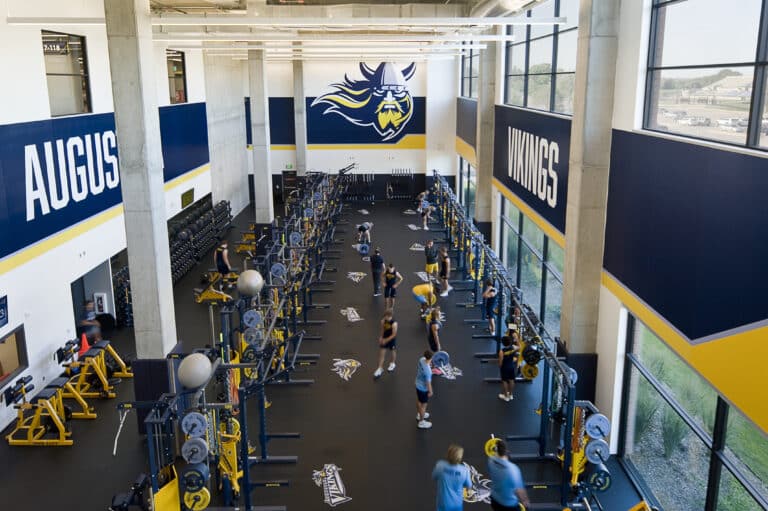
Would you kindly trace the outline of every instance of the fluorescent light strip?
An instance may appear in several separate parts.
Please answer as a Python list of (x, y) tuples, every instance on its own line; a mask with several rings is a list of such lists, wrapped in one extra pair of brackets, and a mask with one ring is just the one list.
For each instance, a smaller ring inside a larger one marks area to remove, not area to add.
[(211, 15), (213, 16), (164, 16), (152, 18), (152, 25), (171, 26), (240, 26), (263, 27), (286, 27), (290, 28), (335, 26), (354, 27), (383, 26), (391, 29), (402, 26), (449, 27), (456, 27), (472, 25), (477, 26), (503, 26), (512, 24), (533, 25), (542, 25), (563, 24), (567, 21), (564, 17), (541, 18), (527, 18), (523, 21), (515, 21), (502, 17), (481, 17), (477, 18), (461, 17), (403, 17), (349, 18), (317, 17), (307, 18), (295, 17), (273, 18)]

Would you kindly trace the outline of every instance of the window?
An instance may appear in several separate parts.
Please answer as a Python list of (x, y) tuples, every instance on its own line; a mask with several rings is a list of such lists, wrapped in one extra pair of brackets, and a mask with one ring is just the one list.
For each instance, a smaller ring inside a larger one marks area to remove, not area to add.
[(666, 510), (710, 509), (723, 511), (768, 509), (768, 438), (743, 415), (718, 396), (715, 390), (649, 329), (630, 315), (627, 327), (627, 348), (622, 416), (620, 455), (630, 474), (651, 501), (655, 501)]
[(17, 375), (27, 368), (27, 355), (23, 325), (1, 339), (0, 340), (0, 388), (9, 383)]
[[(461, 59), (462, 66), (461, 85), (461, 96), (474, 98), (478, 98), (479, 82), (480, 50), (472, 49), (464, 50)], [(469, 42), (470, 45), (474, 43)]]
[(576, 60), (578, 14), (579, 0), (550, 0), (529, 11), (525, 14), (511, 19), (519, 24), (529, 17), (536, 18), (567, 17), (567, 23), (561, 26), (551, 25), (509, 25), (508, 34), (515, 36), (514, 40), (506, 45), (505, 103), (514, 105), (572, 115), (573, 109), (574, 79)]
[(90, 94), (88, 78), (87, 56), (84, 37), (47, 31), (42, 31), (42, 43), (45, 65), (51, 115), (56, 116), (78, 114), (91, 112)]
[(762, 0), (742, 0), (729, 8), (727, 17), (722, 14), (722, 3), (717, 0), (654, 0), (647, 79), (644, 127), (651, 130), (668, 132), (741, 146), (767, 147), (763, 135), (768, 132), (768, 119), (764, 115), (768, 45), (758, 43), (758, 33), (768, 28)]
[(167, 49), (166, 52), (170, 99), (171, 104), (183, 103), (187, 102), (186, 85), (185, 57), (183, 52)]
[(524, 302), (532, 307), (542, 321), (551, 337), (559, 335), (562, 298), (562, 275), (564, 264), (564, 256), (563, 249), (550, 240), (539, 227), (529, 218), (520, 212), (511, 201), (504, 197), (501, 203), (501, 232), (499, 253), (515, 285), (522, 290)]

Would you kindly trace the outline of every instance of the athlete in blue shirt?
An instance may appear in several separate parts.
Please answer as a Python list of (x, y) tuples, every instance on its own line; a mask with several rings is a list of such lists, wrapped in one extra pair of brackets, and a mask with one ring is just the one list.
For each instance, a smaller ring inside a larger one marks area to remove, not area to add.
[(498, 441), (496, 445), (497, 455), (488, 458), (488, 467), (491, 480), (491, 506), (494, 511), (520, 511), (520, 502), (528, 508), (530, 504), (519, 467), (508, 460), (506, 444), (502, 441)]
[(423, 429), (428, 429), (432, 427), (432, 423), (428, 421), (429, 415), (426, 411), (429, 399), (433, 394), (432, 386), (431, 382), (432, 378), (432, 373), (430, 363), (433, 353), (428, 349), (419, 360), (417, 368), (417, 373), (415, 381), (417, 400), (417, 414), (418, 428)]
[(468, 489), (472, 487), (472, 483), (469, 470), (466, 466), (462, 464), (463, 454), (463, 448), (457, 445), (451, 445), (448, 450), (447, 460), (439, 460), (436, 464), (432, 474), (432, 478), (437, 481), (437, 511), (463, 511), (463, 493), (464, 487)]

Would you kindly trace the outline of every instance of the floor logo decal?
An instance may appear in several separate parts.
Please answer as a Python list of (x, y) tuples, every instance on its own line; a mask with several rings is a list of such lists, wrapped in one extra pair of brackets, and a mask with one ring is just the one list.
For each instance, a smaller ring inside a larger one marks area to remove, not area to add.
[(457, 367), (448, 364), (433, 367), (433, 374), (444, 377), (446, 379), (451, 380), (455, 380), (459, 376), (463, 376), (463, 371)]
[(325, 464), (322, 470), (314, 470), (312, 477), (315, 484), (323, 489), (324, 502), (332, 507), (351, 501), (352, 499), (346, 495), (346, 489), (339, 473), (342, 470), (334, 464)]
[(365, 209), (361, 209), (357, 211), (363, 215), (368, 215), (371, 213), (367, 210)]
[(409, 249), (412, 251), (424, 251), (424, 247), (422, 244), (418, 243), (413, 243), (410, 247)]
[(364, 279), (367, 275), (367, 273), (361, 272), (348, 272), (347, 277), (351, 280), (356, 283), (358, 283)]
[(332, 371), (336, 373), (345, 381), (349, 381), (352, 376), (357, 370), (362, 365), (361, 362), (353, 359), (341, 359), (335, 358), (333, 361)]
[(421, 230), (421, 227), (414, 224), (408, 224), (407, 226), (410, 230), (415, 231)]
[(415, 215), (418, 213), (412, 209), (408, 209), (402, 212), (404, 213), (402, 214), (407, 215)]
[(348, 307), (341, 309), (340, 313), (345, 316), (346, 316), (349, 322), (356, 322), (364, 320), (362, 319), (354, 307)]
[(424, 282), (428, 282), (429, 280), (429, 275), (425, 272), (422, 271), (414, 273)]
[(490, 496), (491, 492), (490, 485), (491, 481), (489, 479), (483, 478), (481, 473), (478, 472), (476, 468), (465, 462), (463, 463), (469, 470), (472, 483), (472, 488), (464, 490), (464, 501), (468, 503), (475, 503), (482, 502), (490, 504), (491, 500)]

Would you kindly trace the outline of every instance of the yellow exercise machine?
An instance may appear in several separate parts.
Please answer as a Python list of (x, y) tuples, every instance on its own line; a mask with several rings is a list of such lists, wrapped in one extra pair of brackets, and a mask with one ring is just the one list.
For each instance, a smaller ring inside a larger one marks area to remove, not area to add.
[(215, 270), (211, 270), (204, 275), (206, 283), (206, 287), (202, 288), (196, 288), (193, 290), (195, 302), (200, 303), (225, 302), (232, 302), (232, 296), (224, 292), (221, 288), (224, 284), (230, 286), (237, 282), (238, 275), (235, 271), (224, 275)]
[(18, 380), (12, 387), (5, 391), (6, 404), (12, 404), (17, 410), (18, 416), (13, 430), (6, 437), (9, 445), (18, 446), (73, 446), (72, 433), (68, 423), (72, 416), (70, 410), (63, 403), (61, 388), (45, 388), (29, 401), (28, 395), (35, 387), (31, 385), (32, 377), (27, 376)]
[[(133, 378), (132, 372), (111, 345), (109, 341), (104, 340), (96, 343), (76, 361), (64, 364), (67, 369), (66, 373), (70, 376), (70, 380), (76, 392), (67, 392), (65, 397), (74, 399), (75, 393), (85, 398), (116, 398), (115, 388), (111, 378)], [(107, 355), (112, 361), (111, 365), (107, 361)]]

